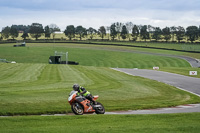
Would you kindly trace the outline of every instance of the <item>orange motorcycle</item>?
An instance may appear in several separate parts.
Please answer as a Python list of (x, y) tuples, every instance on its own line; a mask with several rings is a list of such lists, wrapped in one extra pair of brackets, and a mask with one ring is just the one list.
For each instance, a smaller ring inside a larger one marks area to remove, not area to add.
[[(74, 114), (79, 115), (83, 115), (85, 113), (93, 113), (95, 112), (97, 114), (104, 114), (105, 112), (105, 110), (102, 104), (98, 102), (95, 103), (97, 104), (92, 104), (94, 103), (84, 97), (80, 95), (77, 94), (77, 91), (72, 91), (69, 96), (68, 101), (71, 106), (71, 108), (74, 113)], [(95, 101), (97, 100), (99, 96), (94, 96), (93, 99)]]

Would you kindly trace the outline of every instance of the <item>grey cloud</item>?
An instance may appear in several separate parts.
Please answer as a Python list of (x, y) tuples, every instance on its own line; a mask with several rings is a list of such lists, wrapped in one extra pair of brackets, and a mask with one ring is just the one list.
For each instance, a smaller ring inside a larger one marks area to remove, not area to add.
[(72, 10), (80, 10), (101, 9), (109, 9), (111, 8), (116, 9), (133, 10), (137, 9), (146, 10), (154, 9), (155, 10), (168, 10), (181, 11), (199, 10), (200, 3), (199, 0), (122, 0), (124, 1), (118, 0), (58, 0), (60, 1), (54, 0), (5, 0), (1, 0), (1, 7), (20, 8), (28, 10), (63, 10), (67, 11)]

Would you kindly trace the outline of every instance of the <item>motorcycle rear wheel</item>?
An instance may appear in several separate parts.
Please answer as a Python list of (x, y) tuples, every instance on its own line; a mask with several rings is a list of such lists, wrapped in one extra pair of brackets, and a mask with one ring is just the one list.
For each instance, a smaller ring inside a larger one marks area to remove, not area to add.
[(80, 104), (76, 102), (75, 104), (74, 102), (71, 106), (71, 108), (74, 114), (79, 115), (83, 115), (83, 108)]
[(100, 105), (100, 107), (96, 107), (95, 109), (95, 113), (98, 114), (104, 114), (105, 113), (105, 109), (103, 105), (100, 103), (98, 101), (96, 105)]

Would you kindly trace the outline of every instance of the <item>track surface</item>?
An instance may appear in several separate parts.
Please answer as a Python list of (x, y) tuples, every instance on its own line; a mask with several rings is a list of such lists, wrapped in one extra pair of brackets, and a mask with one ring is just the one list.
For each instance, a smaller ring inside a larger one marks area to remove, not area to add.
[(104, 114), (161, 114), (176, 113), (185, 113), (200, 112), (200, 104), (190, 104), (186, 105), (182, 105), (174, 107), (168, 108), (162, 108), (154, 109), (138, 110), (122, 111), (111, 112), (107, 112)]
[(142, 77), (147, 78), (168, 84), (176, 87), (183, 90), (188, 91), (197, 95), (200, 96), (200, 78), (195, 78), (181, 75), (167, 72), (158, 71), (154, 70), (139, 69), (135, 69), (117, 68), (112, 68), (115, 70), (129, 74), (129, 75), (138, 76)]
[[(123, 72), (130, 75), (143, 77), (146, 78), (147, 78), (168, 84), (176, 87), (183, 90), (187, 91), (196, 95), (200, 96), (200, 78), (194, 78), (177, 74), (153, 70), (137, 69), (133, 69), (117, 68), (113, 68), (113, 69), (118, 71)], [(152, 114), (171, 113), (179, 113), (196, 112), (200, 112), (200, 104), (189, 104), (187, 105), (183, 105), (175, 107), (167, 108), (152, 109), (144, 110), (140, 110), (122, 111), (110, 112), (106, 112), (106, 114)]]

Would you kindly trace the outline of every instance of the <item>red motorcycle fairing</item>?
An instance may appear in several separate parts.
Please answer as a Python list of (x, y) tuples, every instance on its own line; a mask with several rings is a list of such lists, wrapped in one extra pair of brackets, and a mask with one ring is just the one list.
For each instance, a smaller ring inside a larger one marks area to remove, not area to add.
[(89, 113), (91, 113), (95, 112), (95, 111), (91, 105), (89, 100), (87, 99), (83, 100), (82, 102), (80, 102), (83, 106), (84, 108), (84, 112)]
[[(76, 99), (74, 100), (81, 104), (83, 108), (85, 113), (91, 113), (95, 112), (95, 110), (91, 105), (90, 103), (91, 101), (82, 96), (78, 96), (77, 94), (73, 96), (72, 95), (72, 99)], [(95, 96), (94, 100), (97, 101), (95, 100), (99, 97), (97, 96)], [(71, 102), (69, 103), (71, 104), (75, 101)]]

